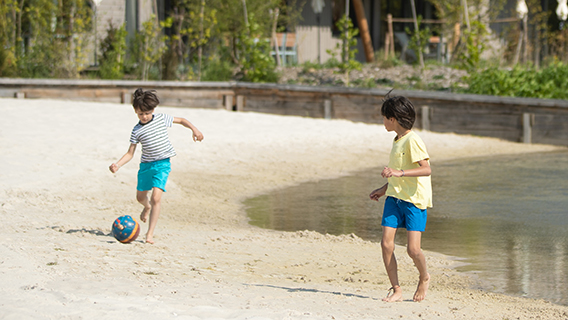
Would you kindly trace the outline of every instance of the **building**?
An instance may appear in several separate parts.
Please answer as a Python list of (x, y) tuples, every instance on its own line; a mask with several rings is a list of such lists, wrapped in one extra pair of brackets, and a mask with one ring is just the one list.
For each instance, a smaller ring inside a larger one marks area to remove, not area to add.
[[(391, 25), (393, 30), (391, 38), (400, 57), (412, 60), (412, 52), (406, 50), (409, 39), (406, 29), (414, 30), (412, 0), (307, 0), (293, 2), (302, 5), (301, 18), (297, 25), (285, 35), (279, 35), (280, 42), (286, 39), (285, 53), (288, 57), (285, 62), (303, 63), (307, 61), (323, 63), (331, 57), (328, 50), (335, 50), (336, 46), (341, 42), (336, 24), (339, 19), (348, 11), (349, 16), (355, 27), (359, 28), (357, 61), (369, 61), (368, 52), (376, 53), (385, 49), (389, 32), (388, 15), (391, 15), (394, 21)], [(105, 36), (109, 22), (117, 26), (125, 23), (129, 35), (140, 29), (143, 22), (147, 21), (155, 11), (160, 20), (165, 19), (170, 11), (170, 0), (92, 0), (96, 5), (96, 34), (99, 41)], [(414, 0), (416, 15), (422, 17), (425, 26), (435, 30), (428, 47), (430, 57), (446, 62), (465, 27), (465, 22), (460, 26), (455, 27), (441, 24), (433, 4), (427, 0)], [(520, 25), (520, 20), (515, 11), (518, 2), (524, 0), (506, 0), (495, 20), (490, 22), (486, 15), (492, 4), (489, 0), (476, 1), (478, 8), (472, 8), (474, 1), (469, 0), (471, 11), (477, 12), (478, 16), (472, 16), (471, 20), (480, 19), (490, 27), (492, 42), (487, 46), (497, 51), (504, 46), (505, 41), (501, 40), (501, 32), (523, 29)], [(555, 16), (556, 0), (542, 0), (542, 10), (551, 12), (551, 17)], [(542, 48), (546, 50), (546, 44), (540, 45), (533, 44), (534, 50)], [(548, 23), (559, 24), (553, 17)], [(533, 38), (538, 37), (538, 33), (532, 30)], [(366, 29), (359, 25), (362, 21), (366, 23)], [(461, 0), (460, 4), (469, 2), (466, 0)], [(461, 13), (464, 21), (468, 18)], [(365, 47), (363, 43), (367, 43), (367, 53)], [(362, 41), (366, 37), (367, 41)]]

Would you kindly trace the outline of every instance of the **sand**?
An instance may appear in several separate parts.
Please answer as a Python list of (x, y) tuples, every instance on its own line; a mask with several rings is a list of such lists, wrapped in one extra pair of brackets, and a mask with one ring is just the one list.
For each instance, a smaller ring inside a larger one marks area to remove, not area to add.
[[(119, 244), (110, 234), (111, 225), (116, 216), (129, 214), (138, 219), (141, 206), (134, 200), (139, 153), (115, 175), (107, 167), (127, 151), (131, 129), (138, 119), (129, 105), (69, 101), (0, 99), (0, 216), (0, 319), (268, 319), (568, 319), (568, 308), (543, 301), (503, 295), (473, 289), (474, 281), (454, 270), (457, 260), (434, 252), (425, 252), (432, 279), (429, 294), (424, 302), (411, 302), (417, 281), (417, 273), (403, 247), (397, 247), (401, 282), (405, 301), (398, 303), (381, 302), (390, 286), (382, 264), (379, 244), (365, 241), (353, 235), (331, 236), (308, 231), (282, 232), (257, 228), (248, 224), (242, 201), (247, 198), (304, 182), (339, 177), (356, 171), (385, 165), (394, 133), (387, 133), (383, 126), (341, 121), (212, 110), (159, 107), (157, 111), (187, 118), (203, 132), (205, 139), (200, 143), (191, 141), (191, 132), (179, 125), (169, 130), (178, 155), (172, 159), (173, 170), (163, 198), (162, 213), (156, 229), (154, 246), (143, 243), (146, 223), (139, 239), (130, 244)], [(418, 132), (428, 146), (433, 162), (466, 157), (555, 150), (552, 146), (518, 144), (494, 139), (425, 132)]]

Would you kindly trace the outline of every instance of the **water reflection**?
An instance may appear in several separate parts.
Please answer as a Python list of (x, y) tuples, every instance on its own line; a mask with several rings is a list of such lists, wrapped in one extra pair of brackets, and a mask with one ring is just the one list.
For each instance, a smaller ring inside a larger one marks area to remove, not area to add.
[[(474, 159), (432, 164), (433, 172), (434, 208), (430, 209), (427, 229), (423, 236), (424, 249), (464, 258), (469, 263), (458, 270), (479, 273), (485, 288), (494, 291), (546, 299), (558, 303), (568, 305), (568, 225), (568, 152)], [(384, 199), (378, 203), (368, 200), (369, 192), (384, 183), (377, 169), (340, 179), (320, 181), (278, 191), (246, 201), (251, 223), (261, 227), (287, 231), (310, 230), (338, 235), (354, 233), (367, 240), (379, 241), (381, 236), (380, 220)], [(400, 231), (396, 241), (400, 244), (405, 244), (406, 234)]]

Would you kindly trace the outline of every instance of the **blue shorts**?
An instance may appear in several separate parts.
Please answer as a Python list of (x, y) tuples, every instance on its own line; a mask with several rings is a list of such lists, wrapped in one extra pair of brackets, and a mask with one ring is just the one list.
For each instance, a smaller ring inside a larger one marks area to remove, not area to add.
[(171, 170), (170, 158), (165, 159), (151, 162), (141, 162), (140, 167), (138, 172), (138, 176), (137, 191), (148, 191), (155, 187), (162, 189), (165, 193), (165, 186)]
[(425, 230), (427, 218), (427, 210), (417, 208), (414, 204), (389, 196), (385, 202), (383, 213), (382, 221), (381, 225), (385, 227), (398, 228), (405, 228), (409, 231), (417, 231), (424, 232)]

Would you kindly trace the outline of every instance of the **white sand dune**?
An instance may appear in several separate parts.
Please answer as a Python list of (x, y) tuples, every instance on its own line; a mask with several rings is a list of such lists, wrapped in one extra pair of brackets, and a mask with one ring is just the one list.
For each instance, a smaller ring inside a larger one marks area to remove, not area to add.
[[(162, 212), (155, 234), (155, 246), (142, 243), (147, 225), (138, 240), (130, 244), (120, 244), (109, 234), (112, 221), (119, 215), (129, 214), (138, 219), (141, 208), (134, 198), (139, 154), (116, 174), (111, 174), (107, 167), (127, 151), (131, 129), (138, 119), (129, 105), (64, 101), (0, 99), (0, 217), (0, 319), (278, 319), (568, 319), (568, 308), (543, 301), (506, 296), (470, 289), (471, 279), (452, 270), (454, 261), (440, 254), (425, 252), (433, 281), (426, 300), (420, 303), (411, 302), (418, 275), (403, 247), (397, 248), (405, 302), (390, 304), (381, 301), (390, 285), (382, 264), (379, 244), (364, 241), (354, 236), (332, 236), (309, 232), (279, 232), (249, 226), (241, 201), (249, 197), (306, 181), (338, 177), (355, 171), (386, 165), (393, 135), (380, 126), (337, 120), (327, 120), (210, 110), (160, 107), (156, 110), (189, 119), (205, 134), (203, 143), (193, 143), (190, 131), (180, 126), (170, 129), (170, 136), (178, 155), (172, 160), (173, 170), (163, 199)], [(526, 145), (478, 137), (420, 132), (430, 151), (432, 162), (464, 157), (554, 150), (552, 146)]]

